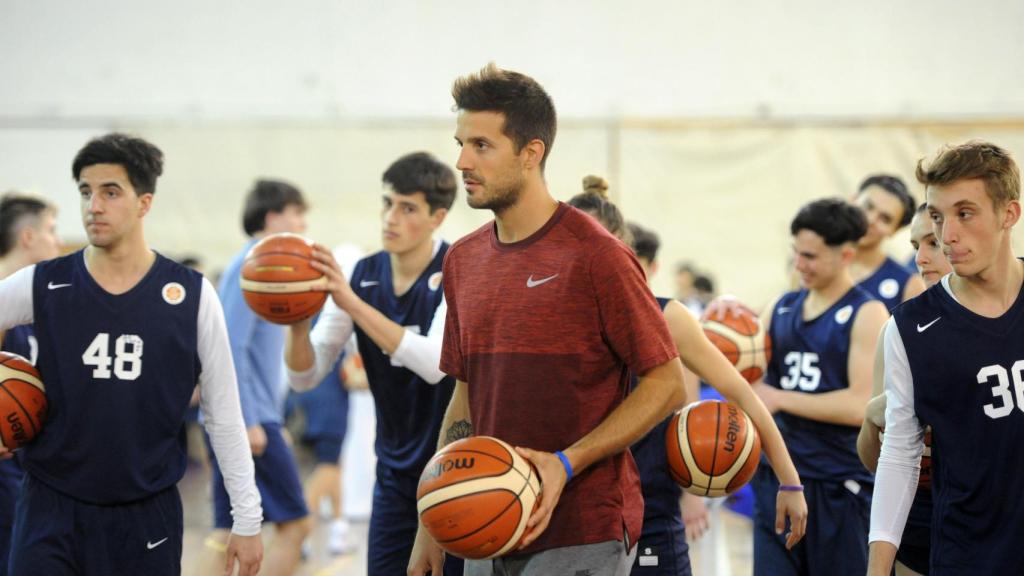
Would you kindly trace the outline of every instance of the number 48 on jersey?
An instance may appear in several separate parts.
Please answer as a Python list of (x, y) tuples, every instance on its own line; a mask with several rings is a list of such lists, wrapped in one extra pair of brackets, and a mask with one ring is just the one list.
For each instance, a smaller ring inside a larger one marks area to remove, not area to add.
[(85, 365), (93, 367), (92, 377), (96, 379), (110, 379), (112, 374), (120, 380), (133, 381), (140, 376), (142, 369), (143, 340), (139, 336), (130, 334), (121, 335), (116, 338), (114, 345), (114, 356), (110, 356), (110, 333), (98, 333), (82, 355), (82, 360)]

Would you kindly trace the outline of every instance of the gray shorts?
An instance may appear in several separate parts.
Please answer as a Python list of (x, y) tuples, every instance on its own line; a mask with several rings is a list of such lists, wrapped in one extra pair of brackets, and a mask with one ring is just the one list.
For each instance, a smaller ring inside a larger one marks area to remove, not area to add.
[(532, 554), (503, 557), (490, 560), (465, 560), (464, 576), (551, 576), (556, 575), (579, 576), (627, 576), (630, 572), (637, 550), (635, 544), (628, 552), (622, 541), (613, 540), (604, 542), (550, 549)]

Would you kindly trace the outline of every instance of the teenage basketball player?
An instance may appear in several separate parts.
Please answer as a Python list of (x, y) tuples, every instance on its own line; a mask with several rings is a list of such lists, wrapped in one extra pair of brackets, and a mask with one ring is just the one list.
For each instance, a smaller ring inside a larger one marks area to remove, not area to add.
[(807, 530), (803, 541), (788, 551), (775, 529), (777, 492), (791, 489), (780, 484), (763, 462), (752, 482), (755, 496), (754, 529), (754, 571), (756, 575), (863, 574), (867, 560), (866, 542), (872, 477), (863, 467), (856, 453), (856, 438), (870, 394), (875, 342), (887, 315), (884, 305), (853, 284), (848, 268), (854, 257), (855, 247), (868, 225), (861, 210), (838, 199), (822, 199), (803, 206), (791, 223), (795, 266), (803, 289), (782, 295), (762, 316), (771, 338), (771, 359), (763, 382), (753, 388), (773, 413), (801, 478), (808, 508)]
[(858, 241), (855, 257), (849, 268), (851, 277), (857, 285), (883, 302), (888, 310), (923, 291), (924, 285), (921, 279), (898, 262), (887, 256), (883, 249), (883, 242), (909, 223), (914, 213), (914, 201), (902, 180), (894, 176), (880, 174), (868, 177), (860, 185), (853, 201), (866, 215), (868, 227), (863, 237)]
[[(61, 242), (56, 232), (56, 207), (40, 198), (14, 193), (10, 193), (0, 198), (0, 279), (6, 278), (19, 269), (60, 255)], [(0, 460), (0, 576), (8, 575), (8, 561), (16, 498), (25, 472), (15, 459)], [(0, 350), (21, 355), (34, 365), (38, 355), (38, 343), (30, 325), (16, 326), (6, 332), (0, 331)]]
[[(328, 276), (331, 297), (311, 334), (308, 321), (291, 325), (285, 355), (292, 387), (300, 391), (317, 384), (336, 361), (354, 330), (376, 408), (377, 426), (375, 450), (378, 459), (369, 533), (368, 572), (369, 576), (403, 574), (408, 564), (419, 520), (416, 505), (416, 487), (423, 468), (434, 453), (444, 411), (455, 383), (438, 369), (445, 314), (441, 266), (450, 246), (433, 236), (452, 206), (457, 188), (454, 171), (425, 152), (400, 157), (383, 173), (382, 251), (359, 261), (350, 279), (345, 278), (336, 260), (326, 248), (317, 245), (314, 265)], [(444, 574), (461, 574), (461, 559), (449, 558)]]
[[(449, 306), (440, 368), (458, 380), (445, 419), (439, 446), (472, 434), (491, 435), (507, 441), (536, 466), (542, 484), (541, 503), (529, 519), (522, 546), (512, 554), (490, 561), (466, 561), (466, 575), (503, 573), (616, 575), (630, 572), (644, 510), (636, 468), (627, 448), (685, 401), (682, 366), (660, 310), (630, 249), (581, 211), (554, 200), (544, 180), (544, 166), (556, 132), (556, 113), (550, 97), (534, 79), (490, 65), (476, 74), (455, 80), (452, 93), (459, 111), (455, 137), (461, 148), (458, 163), (471, 207), (492, 210), (496, 219), (454, 244), (445, 261), (445, 295)], [(421, 528), (408, 573), (440, 572), (440, 549)], [(631, 394), (629, 370), (640, 375), (640, 382)]]
[(225, 568), (239, 564), (243, 575), (257, 574), (263, 553), (260, 538), (261, 509), (239, 403), (223, 315), (213, 287), (202, 276), (150, 250), (144, 237), (143, 221), (153, 204), (156, 180), (162, 171), (162, 153), (149, 142), (115, 133), (90, 141), (76, 156), (73, 164), (89, 246), (82, 251), (27, 267), (0, 282), (0, 330), (32, 322), (39, 345), (38, 368), (47, 387), (49, 417), (39, 436), (21, 451), (26, 474), (16, 511), (9, 569), (19, 575), (180, 574), (183, 526), (181, 502), (176, 487), (186, 468), (185, 419), (196, 381), (200, 384), (205, 423), (227, 481), (235, 518)]
[[(704, 505), (701, 498), (683, 490), (670, 476), (665, 464), (666, 452), (665, 435), (671, 416), (630, 447), (639, 471), (644, 499), (643, 528), (631, 574), (640, 575), (682, 576), (691, 574), (686, 532), (680, 509), (680, 498), (686, 498), (684, 505)], [(705, 336), (696, 317), (677, 300), (657, 298), (685, 368), (698, 374), (748, 413), (761, 432), (762, 442), (783, 484), (800, 486), (800, 480), (771, 415), (753, 393), (749, 385)], [(588, 176), (584, 181), (585, 192), (570, 199), (568, 203), (588, 213), (615, 235), (626, 227), (619, 209), (603, 196), (608, 184), (598, 177)], [(800, 491), (779, 491), (777, 530), (783, 530), (786, 517), (790, 518), (792, 529), (786, 544), (792, 546), (802, 538), (807, 506)], [(661, 243), (655, 234), (635, 224), (628, 224), (629, 237), (638, 260), (649, 281), (657, 267), (656, 255)], [(697, 376), (690, 372), (687, 378), (696, 384)], [(698, 399), (699, 391), (688, 389), (688, 393)]]
[[(912, 576), (916, 574), (928, 574), (928, 565), (930, 553), (930, 535), (932, 504), (931, 489), (918, 487), (897, 556), (895, 571), (898, 576)], [(952, 270), (934, 233), (932, 222), (927, 212), (927, 203), (919, 206), (910, 226), (911, 243), (915, 250), (915, 264), (926, 286), (931, 287)], [(881, 443), (879, 434), (884, 426), (885, 398), (883, 387), (883, 370), (884, 338), (880, 337), (876, 349), (873, 389), (874, 396), (867, 406), (865, 417), (858, 439), (858, 453), (866, 468), (873, 473), (876, 469)]]
[(932, 490), (934, 510), (931, 539), (930, 574), (1017, 574), (1024, 565), (1024, 502), (1019, 498), (1021, 465), (1024, 460), (1024, 405), (1021, 401), (1024, 375), (1024, 334), (1022, 290), (1024, 264), (1012, 255), (1011, 232), (1020, 217), (1020, 175), (1016, 163), (1004, 149), (988, 142), (975, 141), (943, 149), (930, 164), (918, 163), (917, 179), (926, 186), (928, 212), (953, 272), (920, 296), (897, 308), (884, 333), (884, 378), (887, 403), (885, 418), (886, 431), (878, 464), (875, 504), (872, 510), (870, 544), (871, 561), (868, 574), (887, 575), (891, 569), (916, 488), (925, 425), (932, 427)]
[[(300, 189), (283, 181), (258, 179), (246, 196), (241, 224), (249, 240), (231, 261), (222, 274), (218, 292), (222, 300), (243, 415), (255, 466), (257, 487), (260, 493), (265, 520), (275, 525), (274, 535), (266, 547), (262, 571), (265, 576), (282, 576), (292, 574), (300, 562), (302, 544), (312, 528), (294, 455), (283, 433), (283, 396), (281, 386), (284, 376), (280, 358), (284, 348), (285, 328), (262, 319), (246, 304), (240, 284), (241, 271), (247, 254), (258, 241), (272, 234), (285, 233), (302, 233), (306, 229), (305, 214), (307, 206)], [(215, 460), (211, 462), (212, 501), (214, 530), (205, 540), (199, 560), (199, 573), (203, 576), (214, 574), (222, 565), (232, 523), (231, 505), (221, 469)]]

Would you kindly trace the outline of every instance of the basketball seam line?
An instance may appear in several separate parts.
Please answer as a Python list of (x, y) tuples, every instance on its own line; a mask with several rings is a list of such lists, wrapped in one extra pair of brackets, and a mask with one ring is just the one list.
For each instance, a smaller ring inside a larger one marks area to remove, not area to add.
[[(27, 420), (33, 431), (33, 439), (38, 432), (38, 431), (32, 420), (32, 415), (12, 392), (10, 392), (5, 384), (0, 384), (0, 389), (7, 393), (21, 409), (24, 414), (28, 416)], [(35, 387), (30, 383), (19, 380), (15, 380), (29, 385)]]
[[(440, 544), (448, 543), (464, 539), (475, 534), (488, 527), (498, 519), (502, 517), (504, 513), (510, 509), (514, 503), (519, 502), (519, 498), (517, 493), (504, 488), (497, 488), (479, 492), (475, 492), (474, 495), (484, 494), (492, 492), (507, 492), (517, 497), (485, 524), (467, 533), (455, 538), (444, 540), (436, 540)], [(450, 502), (450, 500), (433, 505), (424, 510), (421, 516), (431, 509), (446, 503)]]
[(716, 463), (718, 454), (719, 435), (721, 422), (721, 412), (722, 406), (720, 403), (716, 408), (715, 444), (715, 448), (712, 452), (712, 460), (710, 469), (707, 473), (709, 477), (709, 484), (705, 491), (705, 497), (710, 493), (710, 487), (711, 481), (715, 476)]

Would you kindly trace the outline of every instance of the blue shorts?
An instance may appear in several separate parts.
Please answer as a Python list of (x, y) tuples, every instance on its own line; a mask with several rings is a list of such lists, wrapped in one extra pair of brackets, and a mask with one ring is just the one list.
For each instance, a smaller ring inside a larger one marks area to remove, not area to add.
[(823, 574), (834, 576), (854, 575), (862, 576), (866, 573), (872, 484), (856, 483), (860, 490), (856, 494), (842, 481), (803, 479), (804, 493), (808, 509), (807, 530), (803, 539), (790, 551), (785, 549), (785, 532), (778, 536), (774, 530), (778, 482), (770, 467), (761, 463), (751, 483), (754, 493), (754, 576), (801, 576)]
[(11, 573), (21, 576), (100, 576), (136, 574), (151, 576), (178, 576), (181, 572), (183, 521), (182, 504), (176, 487), (172, 486), (146, 499), (119, 505), (95, 505), (76, 500), (50, 488), (30, 475), (26, 475), (17, 505), (9, 568)]
[(0, 576), (6, 576), (8, 572), (8, 563), (16, 503), (21, 487), (25, 473), (15, 459), (0, 460)]
[(312, 446), (317, 463), (339, 465), (342, 451), (342, 441), (334, 438), (325, 438), (324, 437), (306, 440), (313, 445)]
[[(262, 424), (267, 438), (266, 449), (261, 456), (254, 456), (256, 482), (262, 502), (264, 520), (275, 523), (281, 523), (302, 518), (308, 515), (296, 462), (290, 448), (284, 440), (280, 424)], [(224, 479), (216, 459), (211, 457), (213, 496), (214, 526), (219, 529), (230, 529), (233, 525), (230, 500), (224, 484)], [(206, 439), (210, 455), (214, 454), (207, 435)]]
[[(418, 478), (405, 475), (390, 468), (378, 461), (376, 468), (376, 482), (374, 488), (368, 539), (368, 576), (391, 576), (406, 573), (419, 523), (416, 501)], [(447, 554), (444, 563), (444, 576), (463, 576), (463, 560)]]
[(691, 576), (691, 566), (688, 553), (689, 549), (686, 541), (685, 528), (681, 518), (644, 518), (643, 530), (636, 547), (636, 554), (631, 574), (641, 576)]

